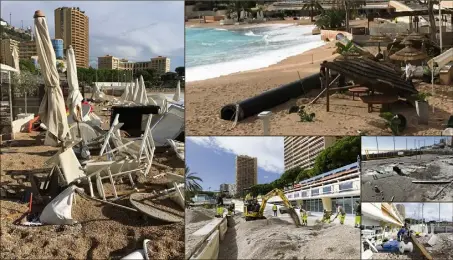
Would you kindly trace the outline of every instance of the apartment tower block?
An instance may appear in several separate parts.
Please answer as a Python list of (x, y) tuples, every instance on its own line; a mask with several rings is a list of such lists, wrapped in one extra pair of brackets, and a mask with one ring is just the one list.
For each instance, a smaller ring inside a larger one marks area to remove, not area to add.
[(84, 68), (89, 68), (89, 20), (84, 11), (82, 11), (77, 7), (61, 7), (54, 10), (55, 23), (55, 39), (63, 39), (63, 47), (65, 52), (71, 44), (74, 50), (77, 67)]
[(241, 155), (236, 156), (236, 193), (240, 195), (244, 196), (244, 189), (245, 189), (257, 184), (257, 157), (252, 157)]

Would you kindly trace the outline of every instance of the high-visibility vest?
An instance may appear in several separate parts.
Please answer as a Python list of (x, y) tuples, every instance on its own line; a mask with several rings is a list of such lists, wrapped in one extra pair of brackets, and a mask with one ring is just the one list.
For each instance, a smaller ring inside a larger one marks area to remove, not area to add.
[(275, 211), (277, 210), (277, 206), (275, 205), (274, 204), (272, 209)]

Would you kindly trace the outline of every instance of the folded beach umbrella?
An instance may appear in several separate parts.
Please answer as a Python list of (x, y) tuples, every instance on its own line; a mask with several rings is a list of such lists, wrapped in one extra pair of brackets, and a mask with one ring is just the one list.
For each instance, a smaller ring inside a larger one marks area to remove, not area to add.
[(137, 98), (140, 87), (139, 86), (139, 80), (140, 79), (136, 78), (135, 83), (135, 85), (133, 93), (132, 101), (136, 103)]
[(79, 89), (77, 74), (77, 69), (75, 55), (72, 46), (69, 46), (66, 57), (67, 57), (67, 76), (69, 88), (69, 94), (67, 99), (67, 103), (69, 110), (70, 114), (74, 119), (82, 120), (81, 116), (82, 110), (82, 103), (83, 97)]
[[(140, 77), (140, 92), (141, 100), (141, 104), (145, 105), (149, 105), (150, 104), (146, 93), (146, 89), (144, 81), (142, 74)], [(156, 103), (155, 102), (153, 99), (154, 103)], [(154, 105), (156, 104), (152, 104)]]
[(19, 56), (18, 52), (18, 48), (17, 46), (13, 48), (12, 54), (14, 65), (13, 67), (16, 69), (18, 74), (20, 74)]
[(131, 80), (130, 85), (129, 92), (127, 97), (127, 101), (131, 101), (131, 102), (133, 101), (133, 97), (135, 89), (135, 82), (134, 84), (133, 80)]
[(123, 104), (126, 101), (128, 101), (128, 99), (130, 88), (129, 90), (130, 86), (129, 87), (130, 83), (126, 83), (124, 91), (121, 97), (121, 100)]
[(174, 93), (173, 100), (175, 101), (179, 101), (180, 99), (180, 82), (178, 79), (178, 81), (175, 94)]
[(67, 137), (69, 130), (66, 113), (64, 99), (60, 85), (58, 72), (56, 66), (56, 56), (51, 42), (45, 17), (42, 11), (36, 10), (34, 17), (35, 32), (36, 34), (35, 38), (38, 55), (38, 59), (45, 86), (45, 93), (39, 108), (39, 115), (42, 122), (47, 128), (47, 134), (45, 143), (49, 145), (57, 145), (58, 141), (62, 141)]

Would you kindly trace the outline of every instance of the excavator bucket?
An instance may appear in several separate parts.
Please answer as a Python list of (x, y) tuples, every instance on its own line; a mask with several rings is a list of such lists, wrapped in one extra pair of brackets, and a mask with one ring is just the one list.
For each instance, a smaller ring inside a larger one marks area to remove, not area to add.
[(289, 208), (288, 210), (289, 214), (293, 220), (295, 225), (298, 227), (301, 226), (300, 220), (294, 208)]

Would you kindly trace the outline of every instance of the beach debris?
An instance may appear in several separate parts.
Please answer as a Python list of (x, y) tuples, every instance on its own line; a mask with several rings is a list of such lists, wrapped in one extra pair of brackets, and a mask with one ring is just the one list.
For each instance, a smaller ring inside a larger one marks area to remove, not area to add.
[(382, 191), (377, 187), (379, 186), (374, 186), (374, 191), (377, 193), (382, 193)]
[(77, 222), (72, 219), (71, 212), (72, 214), (72, 206), (74, 198), (74, 193), (75, 191), (79, 192), (83, 192), (83, 189), (78, 187), (74, 185), (71, 185), (62, 192), (56, 197), (48, 204), (46, 206), (40, 216), (40, 220), (42, 224), (59, 225), (73, 224)]
[(403, 172), (402, 171), (398, 166), (394, 166), (393, 169), (393, 171), (397, 173), (398, 175), (403, 176), (404, 176)]
[(400, 253), (409, 252), (413, 252), (414, 247), (412, 243), (413, 242), (408, 242), (407, 244), (403, 241), (402, 240), (399, 244), (398, 248), (399, 248)]
[(453, 179), (450, 183), (445, 186), (439, 191), (431, 198), (429, 199), (434, 199), (442, 193), (442, 191), (453, 184)]
[(131, 194), (130, 199), (131, 204), (139, 211), (153, 218), (169, 222), (180, 222), (184, 220), (184, 204), (185, 204), (183, 192), (182, 193), (180, 189), (184, 187), (184, 184), (178, 184), (174, 183), (174, 187), (172, 188), (157, 192), (158, 193), (137, 193)]

